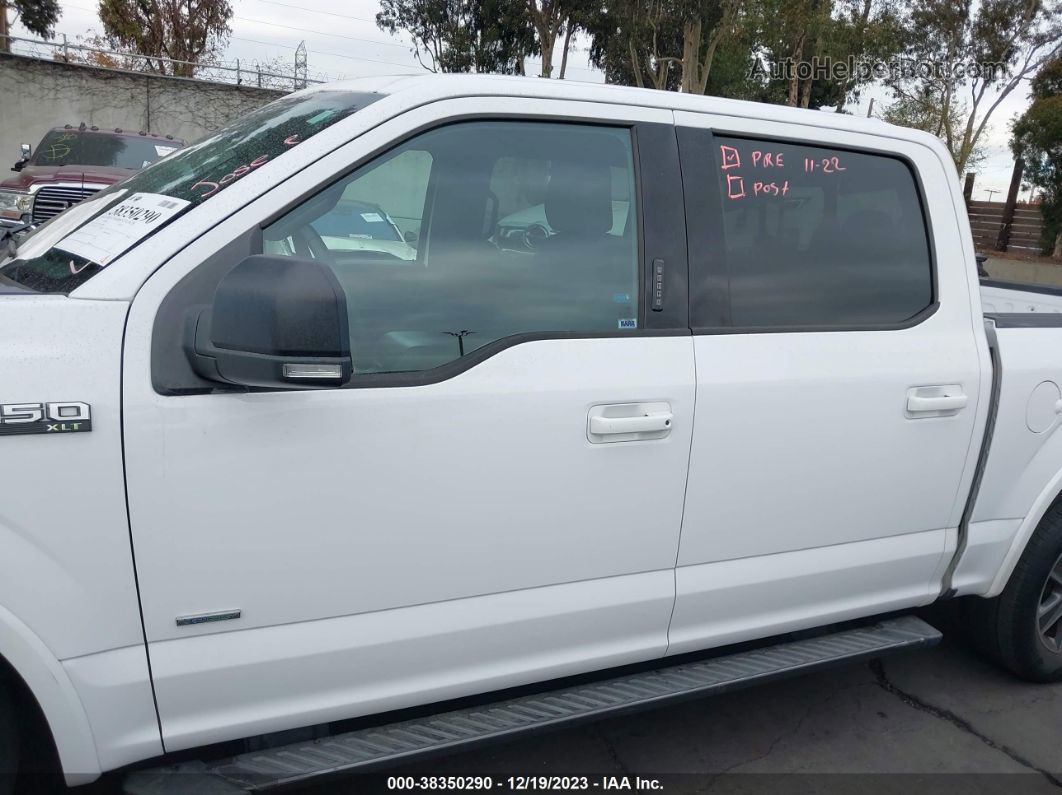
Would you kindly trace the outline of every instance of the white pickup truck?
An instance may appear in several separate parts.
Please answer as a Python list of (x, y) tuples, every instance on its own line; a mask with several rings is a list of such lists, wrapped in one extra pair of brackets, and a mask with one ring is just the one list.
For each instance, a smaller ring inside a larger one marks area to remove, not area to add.
[(1049, 681), (1062, 675), (1062, 297), (997, 285), (980, 289), (967, 217), (950, 156), (934, 137), (872, 120), (670, 93), (523, 79), (420, 76), (335, 83), (284, 97), (69, 210), (6, 250), (0, 262), (0, 684), (0, 768), (11, 772), (51, 744), (69, 786), (124, 768), (126, 792), (250, 791), (371, 766), (934, 642), (940, 633), (909, 612), (944, 598), (969, 597), (966, 614), (987, 651), (1021, 677)]

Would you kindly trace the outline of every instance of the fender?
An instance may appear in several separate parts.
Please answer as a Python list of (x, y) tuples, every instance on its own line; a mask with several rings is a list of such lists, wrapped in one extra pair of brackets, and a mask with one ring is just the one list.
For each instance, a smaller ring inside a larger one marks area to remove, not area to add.
[(1005, 588), (1014, 569), (1029, 540), (1045, 514), (1062, 493), (1062, 470), (1059, 470), (1037, 497), (1014, 535), (1009, 548), (989, 589), (984, 595), (987, 598), (998, 596)]
[(72, 786), (89, 783), (99, 777), (101, 770), (89, 720), (78, 695), (64, 668), (35, 633), (6, 608), (0, 606), (0, 657), (7, 661), (27, 686), (39, 705), (55, 743), (67, 785)]

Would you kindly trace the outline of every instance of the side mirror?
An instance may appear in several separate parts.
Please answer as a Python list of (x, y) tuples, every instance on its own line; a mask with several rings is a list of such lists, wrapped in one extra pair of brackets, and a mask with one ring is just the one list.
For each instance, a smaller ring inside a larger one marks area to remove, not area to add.
[(418, 232), (412, 230), (408, 230), (403, 233), (403, 238), (405, 242), (409, 244), (413, 244), (417, 242), (419, 238)]
[(334, 387), (347, 383), (353, 373), (345, 293), (331, 269), (319, 261), (258, 255), (245, 258), (218, 283), (211, 306), (195, 308), (189, 318), (185, 348), (194, 370), (204, 378), (221, 383), (252, 387), (295, 389)]
[(32, 150), (31, 145), (23, 142), (20, 146), (21, 156), (20, 160), (13, 165), (12, 170), (17, 172), (22, 171), (31, 156)]

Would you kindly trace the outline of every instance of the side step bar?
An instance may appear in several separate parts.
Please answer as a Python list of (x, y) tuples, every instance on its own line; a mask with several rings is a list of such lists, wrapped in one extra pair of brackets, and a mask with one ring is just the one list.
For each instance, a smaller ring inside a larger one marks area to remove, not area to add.
[(195, 792), (216, 795), (265, 791), (327, 775), (362, 771), (409, 760), (420, 755), (456, 750), (534, 730), (540, 730), (666, 704), (693, 697), (719, 693), (828, 666), (864, 660), (899, 651), (937, 644), (942, 634), (915, 616), (907, 616), (840, 632), (564, 688), (336, 735), (328, 738), (251, 752), (211, 762), (194, 762), (131, 773), (123, 784), (126, 795), (172, 795)]

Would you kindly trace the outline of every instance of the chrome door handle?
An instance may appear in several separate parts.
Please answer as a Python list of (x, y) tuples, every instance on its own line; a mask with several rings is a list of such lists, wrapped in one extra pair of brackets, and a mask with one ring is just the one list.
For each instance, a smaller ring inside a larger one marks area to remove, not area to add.
[(592, 434), (601, 435), (656, 432), (666, 431), (670, 429), (673, 417), (671, 412), (628, 417), (616, 417), (594, 416), (590, 418), (589, 430)]

